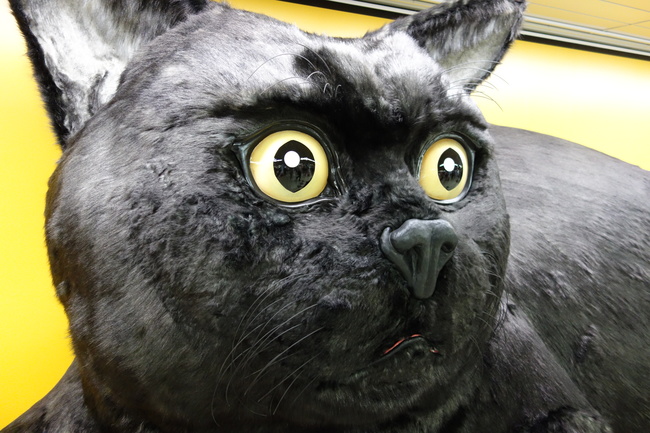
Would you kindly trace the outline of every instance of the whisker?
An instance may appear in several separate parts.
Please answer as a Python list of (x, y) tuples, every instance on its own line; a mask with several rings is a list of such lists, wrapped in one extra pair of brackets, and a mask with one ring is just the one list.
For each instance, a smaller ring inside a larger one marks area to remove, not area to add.
[(280, 359), (284, 354), (292, 349), (296, 346), (312, 336), (323, 329), (324, 329), (322, 326), (302, 337), (293, 343), (281, 352), (268, 362), (266, 366), (262, 368), (244, 393), (245, 396), (250, 390), (259, 380), (262, 374), (266, 371)]
[[(246, 315), (241, 319), (243, 320), (251, 309), (256, 308), (269, 298), (273, 294), (282, 289), (282, 284), (288, 280), (292, 279), (296, 279), (308, 274), (304, 273), (303, 274), (291, 275), (284, 278), (280, 280), (272, 287), (264, 291), (263, 296), (259, 296), (247, 311)], [(260, 314), (267, 310), (275, 304), (282, 301), (282, 298), (278, 298), (270, 304), (263, 308), (258, 311), (256, 315), (249, 320), (245, 327), (247, 328), (258, 318)], [(249, 333), (247, 336), (251, 334)]]
[[(482, 85), (492, 90), (499, 91), (498, 87), (494, 84), (488, 81), (483, 81), (477, 80), (468, 82), (458, 79), (460, 80), (454, 80), (450, 82), (451, 85), (450, 90), (453, 90), (457, 88), (462, 88), (464, 89), (466, 85), (477, 87), (480, 85)], [(457, 83), (463, 83), (463, 86), (458, 86)]]
[[(263, 329), (268, 322), (264, 322), (259, 324), (253, 328), (244, 335), (240, 337), (229, 353), (225, 358), (222, 366), (219, 371), (219, 381), (223, 373), (224, 375), (226, 370), (227, 371), (242, 354), (237, 355), (236, 357), (232, 357), (232, 355), (235, 351), (252, 333), (261, 328)], [(271, 307), (282, 300), (278, 299), (270, 304), (266, 307), (258, 312), (257, 314), (253, 319), (257, 318), (261, 313)], [(285, 309), (289, 307), (288, 303), (287, 305), (277, 311), (271, 318), (280, 313)], [(224, 370), (225, 365), (229, 358), (231, 359), (229, 366)]]
[[(478, 315), (475, 315), (474, 318), (475, 319), (480, 321), (488, 327), (492, 327), (492, 324), (491, 324), (486, 320), (482, 318)], [(485, 314), (484, 312), (483, 314)]]
[(488, 74), (492, 77), (498, 78), (506, 84), (508, 84), (507, 80), (490, 70), (470, 65), (475, 64), (490, 64), (497, 65), (501, 62), (497, 61), (487, 61), (476, 60), (478, 61), (465, 62), (446, 69), (441, 72), (446, 73), (450, 71), (459, 70), (472, 70), (481, 71)]
[[(251, 310), (255, 309), (265, 301), (270, 296), (283, 288), (285, 283), (291, 281), (295, 281), (310, 274), (305, 272), (303, 273), (291, 274), (275, 282), (274, 286), (264, 291), (264, 295), (258, 297), (248, 309), (242, 318), (238, 327), (239, 328)], [(261, 327), (263, 328), (268, 321), (260, 324), (252, 329), (245, 335), (237, 337), (239, 333), (237, 329), (235, 335), (237, 339), (237, 343), (233, 344), (233, 348), (224, 361), (224, 366), (227, 359), (231, 356), (235, 349), (241, 345), (253, 332)], [(278, 298), (270, 304), (259, 310), (255, 316), (251, 318), (245, 326), (244, 329), (246, 329), (265, 311), (272, 307), (277, 303), (282, 301), (282, 298)], [(284, 307), (279, 309), (269, 320), (274, 318), (278, 314), (290, 306), (288, 303)], [(259, 339), (259, 335), (255, 338)]]
[[(294, 379), (285, 390), (275, 407), (276, 408), (272, 411), (272, 415), (276, 414), (282, 402), (289, 391), (293, 386), (294, 384), (299, 378), (302, 373), (300, 370)], [(310, 361), (316, 358), (314, 356)], [(300, 368), (304, 367), (305, 364)]]
[[(236, 329), (235, 334), (236, 338), (239, 334), (239, 330), (244, 322), (249, 316), (249, 313), (256, 310), (258, 305), (262, 304), (265, 300), (279, 289), (280, 287), (265, 289), (263, 296), (258, 296), (256, 300), (252, 303), (242, 317)], [(264, 309), (262, 309), (255, 316), (250, 319), (244, 327), (244, 329), (248, 328), (253, 321), (259, 316)], [(271, 304), (272, 305), (275, 303), (281, 301), (278, 299)], [(233, 345), (233, 349), (238, 345)], [(270, 306), (268, 306), (265, 309), (266, 309)]]
[(507, 306), (510, 302), (509, 300), (510, 294), (504, 290), (504, 295), (505, 299), (504, 299), (498, 304), (498, 310), (499, 314), (496, 321), (494, 329), (494, 333), (501, 328), (504, 324), (506, 320), (507, 312)]
[(289, 402), (289, 406), (293, 405), (300, 397), (309, 387), (311, 385), (317, 380), (317, 377), (313, 377), (301, 390), (291, 402), (290, 404)]
[[(483, 360), (484, 356), (483, 351), (480, 347), (474, 336), (470, 336), (470, 340), (471, 340), (476, 350), (477, 355), (479, 355), (479, 359)], [(473, 376), (482, 372), (485, 367), (484, 363), (479, 361), (471, 374)], [(468, 357), (469, 360), (472, 357)]]
[[(247, 363), (254, 355), (255, 343), (248, 348), (244, 350), (232, 359), (226, 371), (237, 362), (240, 358), (244, 358), (231, 372), (230, 378), (226, 386), (225, 391), (226, 401), (229, 390), (236, 372)], [(260, 334), (258, 334), (254, 341), (257, 343), (264, 340), (267, 336), (272, 335), (272, 332), (278, 328), (277, 325), (272, 331), (267, 331), (262, 340), (260, 340), (260, 335), (261, 333), (269, 322), (269, 321), (260, 324), (254, 328), (245, 336), (241, 339), (239, 344), (241, 343), (256, 330), (260, 327)], [(280, 309), (271, 317), (271, 319), (289, 307), (291, 305), (287, 304), (282, 308)], [(282, 326), (286, 321), (279, 325), (278, 326)]]
[[(261, 337), (258, 335), (254, 343), (247, 349), (243, 351), (232, 360), (231, 365), (233, 365), (240, 358), (244, 357), (239, 363), (239, 365), (232, 370), (231, 375), (225, 390), (226, 395), (226, 399), (236, 372), (248, 364), (255, 355), (268, 347), (274, 339), (276, 339), (300, 326), (299, 323), (284, 330), (279, 334), (274, 336), (274, 338), (270, 338), (276, 331), (299, 315), (302, 314), (315, 306), (315, 304), (307, 307), (290, 317), (283, 322), (276, 326)], [(251, 386), (255, 383), (255, 381), (248, 388), (244, 394), (246, 395)], [(251, 374), (251, 376), (259, 372), (259, 370)], [(259, 378), (259, 374), (256, 378), (256, 380)]]
[(260, 95), (264, 94), (270, 90), (274, 87), (291, 80), (303, 80), (306, 84), (309, 80), (303, 77), (293, 76), (295, 77), (290, 77), (279, 80), (273, 84), (269, 86), (261, 92), (260, 91)]
[(338, 92), (341, 87), (341, 85), (337, 85), (335, 89), (334, 96), (335, 101), (337, 98)]
[(488, 100), (494, 103), (502, 112), (504, 111), (502, 107), (500, 105), (495, 99), (483, 92), (475, 90), (471, 95), (479, 98)]
[[(274, 336), (274, 338), (268, 338), (272, 334), (267, 334), (267, 337), (263, 341), (264, 345), (260, 346), (252, 346), (246, 350), (246, 359), (242, 360), (242, 364), (247, 364), (254, 355), (268, 348), (271, 343), (286, 334), (299, 327), (301, 324), (296, 324), (285, 329), (280, 333)], [(258, 373), (260, 369), (249, 374), (247, 377), (250, 377)], [(256, 349), (254, 353), (252, 349)]]
[(281, 57), (287, 56), (291, 56), (300, 58), (304, 60), (312, 67), (314, 71), (319, 69), (307, 58), (299, 54), (287, 53), (283, 53), (274, 56), (266, 60), (253, 71), (245, 81), (248, 81), (264, 66), (274, 60)]
[(327, 78), (323, 72), (319, 70), (318, 70), (316, 71), (315, 71), (310, 74), (304, 79), (309, 80), (315, 75), (318, 74), (322, 75), (326, 80)]
[[(328, 64), (322, 56), (317, 52), (313, 49), (303, 44), (297, 43), (297, 45), (299, 45), (312, 53), (317, 56), (322, 63), (327, 69), (329, 74), (331, 75), (332, 71)], [(314, 69), (318, 69), (315, 67), (314, 65)]]
[[(239, 337), (229, 353), (225, 358), (219, 371), (212, 398), (212, 408), (214, 407), (214, 403), (219, 385), (226, 371), (230, 370), (235, 364), (239, 358), (246, 355), (248, 351), (253, 347), (243, 351), (238, 355), (234, 357), (232, 356), (237, 348), (241, 346), (256, 330), (260, 329), (260, 333), (265, 328), (269, 321), (266, 321), (249, 330), (246, 334)], [(259, 305), (272, 294), (280, 290), (287, 281), (295, 280), (304, 276), (308, 275), (308, 273), (302, 273), (300, 274), (291, 274), (277, 281), (273, 288), (265, 291), (264, 295), (257, 299), (247, 311), (246, 315), (253, 309), (253, 305)], [(230, 404), (228, 396), (234, 375), (239, 368), (246, 364), (243, 361), (240, 365), (232, 369), (230, 378), (225, 389), (225, 396), (226, 404)], [(247, 329), (262, 313), (283, 299), (280, 298), (263, 308), (259, 310), (255, 316), (249, 320), (244, 329)], [(274, 313), (269, 320), (275, 317), (291, 305), (287, 304)], [(260, 335), (259, 333), (254, 340), (259, 341)], [(226, 363), (230, 361), (226, 368)], [(243, 323), (244, 317), (240, 323)]]
[(287, 375), (284, 379), (279, 382), (257, 400), (258, 403), (268, 396), (276, 389), (284, 383), (295, 374), (305, 367), (306, 365), (312, 361), (317, 358), (317, 355), (312, 357), (305, 362), (297, 368), (291, 373)]
[[(259, 336), (255, 340), (255, 345), (253, 345), (241, 354), (242, 355), (246, 352), (252, 352), (253, 348), (256, 348), (258, 353), (263, 350), (273, 341), (270, 337), (279, 329), (288, 323), (295, 318), (299, 316), (313, 308), (317, 305), (313, 304), (308, 307), (306, 307), (293, 315), (267, 332), (260, 339)], [(295, 325), (285, 330), (281, 333), (274, 337), (277, 338), (285, 334), (295, 327), (300, 325)], [(248, 362), (249, 359), (247, 359), (242, 362), (244, 363)]]

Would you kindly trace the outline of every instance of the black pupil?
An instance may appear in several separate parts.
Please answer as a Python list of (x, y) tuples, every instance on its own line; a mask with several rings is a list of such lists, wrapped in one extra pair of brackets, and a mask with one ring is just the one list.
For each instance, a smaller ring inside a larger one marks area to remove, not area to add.
[(301, 190), (312, 180), (315, 169), (315, 162), (312, 152), (303, 144), (295, 140), (291, 140), (281, 146), (275, 154), (273, 166), (276, 178), (286, 189), (294, 193)]
[(461, 181), (464, 167), (459, 154), (454, 149), (447, 149), (440, 157), (438, 163), (438, 174), (440, 181), (444, 188), (450, 191), (457, 187)]

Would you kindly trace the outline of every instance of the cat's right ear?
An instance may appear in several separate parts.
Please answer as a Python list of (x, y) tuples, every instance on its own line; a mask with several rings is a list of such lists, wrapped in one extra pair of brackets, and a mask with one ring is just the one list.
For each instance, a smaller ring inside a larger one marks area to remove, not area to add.
[(405, 33), (411, 37), (439, 63), (456, 88), (461, 87), (469, 94), (490, 74), (518, 33), (526, 5), (525, 0), (458, 0), (446, 2), (413, 15), (400, 18), (367, 36), (380, 39), (396, 32)]
[(75, 134), (95, 112), (112, 98), (117, 88), (120, 77), (128, 62), (139, 48), (193, 14), (198, 13), (209, 6), (210, 0), (98, 0), (84, 1), (62, 0), (10, 0), (11, 7), (21, 30), (26, 40), (34, 72), (59, 142), (64, 149), (69, 137)]

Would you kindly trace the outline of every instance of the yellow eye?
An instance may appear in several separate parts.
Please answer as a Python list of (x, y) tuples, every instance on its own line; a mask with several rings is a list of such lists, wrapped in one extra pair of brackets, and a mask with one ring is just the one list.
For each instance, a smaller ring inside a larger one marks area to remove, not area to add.
[(257, 144), (250, 155), (249, 163), (250, 171), (254, 182), (261, 192), (276, 200), (287, 203), (297, 203), (319, 196), (327, 185), (329, 170), (328, 158), (321, 144), (313, 136), (294, 130), (287, 130), (270, 134)]
[(466, 190), (470, 180), (471, 170), (468, 154), (463, 145), (451, 138), (443, 138), (433, 143), (425, 152), (420, 163), (419, 182), (429, 197), (442, 202), (451, 201), (461, 196)]

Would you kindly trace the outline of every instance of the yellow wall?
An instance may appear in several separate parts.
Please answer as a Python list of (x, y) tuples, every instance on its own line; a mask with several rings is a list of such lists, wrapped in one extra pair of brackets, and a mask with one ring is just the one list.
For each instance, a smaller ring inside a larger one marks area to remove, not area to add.
[(43, 209), (47, 180), (54, 168), (59, 152), (51, 133), (34, 84), (30, 78), (31, 70), (26, 57), (23, 44), (4, 0), (0, 5), (0, 413), (0, 428), (6, 424), (36, 401), (54, 385), (71, 360), (67, 337), (65, 316), (56, 302), (51, 284), (43, 238)]
[[(7, 8), (6, 0), (0, 0), (0, 209), (0, 429), (44, 395), (58, 380), (72, 359), (66, 329), (67, 323), (51, 287), (43, 238), (43, 210), (47, 179), (54, 168), (59, 155), (34, 83), (31, 79), (24, 46)], [(650, 170), (650, 62), (622, 58), (522, 42), (518, 42), (496, 73), (499, 77), (490, 80), (494, 88), (483, 88), (500, 106), (486, 99), (477, 98), (489, 121), (501, 124), (521, 127), (558, 136), (589, 145)], [(386, 20), (318, 9), (270, 0), (230, 0), (234, 6), (266, 13), (297, 24), (310, 31), (341, 36), (358, 36), (383, 24)]]
[(492, 87), (483, 86), (483, 90), (499, 104), (500, 109), (495, 103), (483, 98), (476, 98), (487, 119), (493, 123), (527, 129), (556, 136), (588, 146), (623, 160), (650, 170), (650, 58), (646, 61), (527, 42), (518, 41), (489, 80)]

